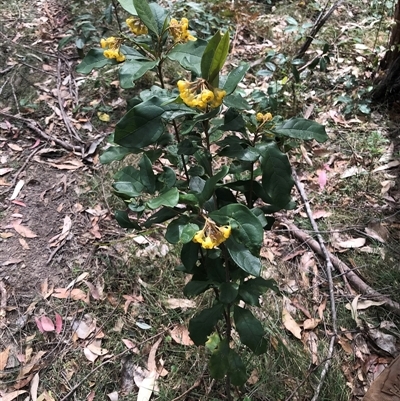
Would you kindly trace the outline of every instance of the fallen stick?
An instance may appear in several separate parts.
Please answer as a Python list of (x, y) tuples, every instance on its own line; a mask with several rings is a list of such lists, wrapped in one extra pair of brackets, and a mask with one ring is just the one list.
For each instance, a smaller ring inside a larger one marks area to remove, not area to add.
[[(376, 300), (384, 302), (383, 306), (387, 307), (391, 311), (400, 317), (400, 304), (392, 300), (386, 296), (375, 290), (367, 284), (358, 276), (354, 272), (354, 271), (337, 257), (331, 253), (329, 253), (332, 264), (342, 275), (346, 276), (350, 284), (355, 290)], [(312, 250), (321, 256), (325, 256), (324, 255), (318, 242), (305, 232), (292, 223), (285, 220), (280, 221), (288, 228), (292, 235), (302, 242), (306, 243)]]

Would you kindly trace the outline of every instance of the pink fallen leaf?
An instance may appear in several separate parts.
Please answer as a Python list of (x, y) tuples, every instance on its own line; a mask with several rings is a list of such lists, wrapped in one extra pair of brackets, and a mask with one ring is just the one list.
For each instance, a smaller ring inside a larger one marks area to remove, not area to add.
[(44, 333), (44, 330), (40, 319), (36, 317), (35, 316), (35, 321), (40, 332), (43, 333)]
[(122, 341), (128, 349), (129, 349), (136, 354), (140, 354), (140, 352), (137, 346), (131, 340), (127, 339), (122, 339)]
[(27, 391), (25, 390), (19, 390), (9, 393), (7, 393), (2, 395), (1, 401), (11, 401), (17, 398), (18, 396), (22, 394), (27, 393)]
[(189, 346), (194, 344), (189, 335), (188, 329), (185, 326), (177, 324), (174, 328), (170, 330), (170, 334), (173, 340), (177, 343), (183, 345)]
[(51, 332), (55, 331), (55, 327), (54, 324), (51, 319), (46, 316), (42, 316), (40, 319), (43, 331), (47, 332)]
[(319, 169), (321, 170), (317, 170), (318, 178), (318, 183), (320, 187), (321, 190), (323, 190), (326, 185), (327, 181), (327, 177), (325, 169)]
[(60, 334), (62, 330), (63, 323), (62, 318), (57, 312), (56, 315), (56, 325), (55, 330), (57, 334)]

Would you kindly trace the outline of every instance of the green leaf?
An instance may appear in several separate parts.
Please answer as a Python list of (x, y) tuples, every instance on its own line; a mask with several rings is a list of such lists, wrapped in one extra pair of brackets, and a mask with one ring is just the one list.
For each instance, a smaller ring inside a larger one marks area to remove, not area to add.
[(261, 270), (261, 264), (260, 259), (256, 257), (242, 244), (237, 242), (231, 237), (226, 240), (225, 244), (227, 248), (228, 252), (235, 264), (239, 267), (244, 271), (254, 276), (259, 277)]
[(211, 38), (204, 52), (201, 62), (201, 69), (202, 77), (212, 84), (213, 86), (217, 87), (218, 83), (219, 73), (223, 66), (226, 60), (227, 54), (228, 56), (230, 36), (228, 30), (222, 37), (220, 32), (216, 33), (213, 38)]
[(219, 296), (219, 301), (225, 304), (229, 304), (233, 302), (236, 298), (239, 292), (239, 286), (237, 283), (225, 282), (219, 286), (220, 293)]
[(267, 343), (264, 337), (265, 332), (259, 320), (255, 318), (253, 314), (248, 310), (240, 307), (234, 304), (234, 318), (235, 326), (240, 338), (241, 342), (250, 348), (256, 355), (260, 355), (266, 352), (267, 347)]
[(101, 154), (100, 158), (100, 162), (103, 164), (109, 164), (114, 161), (119, 161), (124, 159), (126, 155), (132, 153), (132, 150), (119, 146), (111, 146), (105, 151)]
[(223, 103), (228, 107), (237, 109), (242, 110), (249, 110), (253, 107), (247, 102), (247, 100), (242, 97), (239, 93), (235, 93), (225, 97)]
[(157, 35), (159, 35), (158, 26), (153, 14), (153, 13), (149, 5), (146, 0), (133, 0), (133, 3), (136, 10), (138, 16), (145, 26), (151, 31)]
[(123, 8), (131, 14), (133, 15), (137, 15), (137, 12), (133, 3), (133, 0), (118, 0), (118, 1)]
[(177, 61), (184, 68), (192, 72), (198, 77), (201, 73), (201, 69), (200, 65), (203, 54), (207, 44), (207, 42), (198, 38), (196, 41), (189, 41), (183, 44), (179, 44), (173, 47), (173, 49), (169, 52), (167, 57), (172, 60)]
[(162, 223), (175, 217), (179, 214), (179, 211), (177, 211), (171, 208), (167, 207), (163, 207), (158, 211), (148, 218), (144, 224), (144, 227), (148, 228), (152, 226), (153, 224), (157, 224)]
[(236, 159), (238, 160), (254, 162), (255, 161), (259, 158), (259, 153), (253, 148), (251, 146), (243, 147), (239, 144), (233, 144), (235, 145), (228, 146), (219, 151), (218, 154), (220, 156), (224, 156)]
[(161, 117), (165, 110), (160, 106), (162, 102), (159, 98), (153, 97), (148, 100), (140, 103), (127, 112), (121, 120), (117, 124), (115, 130), (115, 135), (114, 142), (127, 148), (142, 148), (155, 143), (164, 131), (164, 126), (162, 122)]
[(157, 197), (147, 202), (147, 206), (152, 209), (156, 209), (162, 206), (170, 207), (174, 207), (178, 204), (179, 200), (179, 193), (177, 187), (172, 187), (174, 188), (169, 189), (165, 192), (161, 194)]
[(228, 224), (232, 226), (232, 236), (238, 243), (243, 243), (246, 248), (257, 254), (263, 241), (264, 231), (259, 219), (243, 204), (230, 204), (210, 213), (210, 218), (221, 225)]
[(187, 223), (189, 224), (185, 225), (182, 231), (180, 238), (180, 242), (181, 242), (184, 244), (191, 242), (196, 232), (199, 231), (199, 226), (193, 223)]
[(88, 74), (94, 69), (99, 69), (107, 65), (112, 65), (118, 63), (113, 59), (106, 58), (103, 53), (105, 50), (97, 48), (95, 49), (91, 49), (81, 62), (76, 68), (76, 72), (84, 74)]
[(192, 297), (199, 295), (209, 289), (211, 283), (208, 281), (204, 281), (190, 280), (192, 281), (188, 282), (184, 288), (183, 292), (185, 296), (189, 298)]
[[(155, 192), (156, 188), (155, 183), (156, 185), (156, 178), (154, 172), (153, 173), (152, 163), (145, 153), (143, 154), (141, 159), (139, 163), (140, 171), (140, 180), (150, 194), (152, 194)], [(153, 209), (158, 207), (160, 206), (158, 206), (153, 208)], [(163, 205), (166, 206), (170, 206), (168, 205)]]
[(245, 128), (245, 122), (243, 118), (241, 113), (239, 113), (236, 109), (232, 108), (229, 108), (224, 117), (224, 123), (223, 125), (218, 127), (219, 130), (228, 131), (230, 130), (233, 131), (243, 132)]
[(245, 365), (238, 354), (230, 348), (227, 340), (223, 339), (218, 345), (211, 355), (209, 363), (210, 375), (215, 379), (223, 379), (227, 375), (228, 375), (232, 384), (236, 386), (242, 386), (248, 378)]
[(127, 211), (115, 210), (114, 215), (119, 225), (123, 228), (140, 230), (141, 228), (138, 224), (130, 220)]
[(268, 142), (257, 145), (257, 148), (261, 155), (262, 181), (262, 186), (266, 194), (269, 198), (269, 203), (278, 206), (282, 208), (290, 202), (291, 198), (290, 194), (294, 183), (292, 176), (290, 164), (286, 154), (281, 152), (275, 142)]
[(173, 169), (169, 168), (171, 167), (164, 166), (163, 169), (163, 173), (160, 174), (157, 178), (158, 181), (164, 183), (165, 187), (168, 188), (172, 188), (176, 183), (176, 175)]
[(166, 28), (165, 26), (167, 22), (166, 20), (168, 16), (168, 11), (156, 3), (152, 1), (149, 5), (149, 6), (151, 10), (157, 26), (157, 31), (158, 35), (161, 35)]
[(243, 63), (234, 69), (230, 72), (223, 87), (223, 88), (226, 92), (227, 96), (234, 92), (238, 84), (244, 77), (248, 70), (249, 70), (250, 66), (248, 63)]
[(209, 368), (211, 377), (219, 380), (224, 378), (228, 370), (228, 359), (230, 348), (227, 339), (222, 339), (224, 340), (220, 341), (217, 347), (212, 354), (209, 361)]
[(246, 367), (240, 356), (232, 349), (230, 349), (228, 357), (228, 365), (227, 374), (230, 378), (231, 383), (236, 386), (243, 386), (246, 382), (248, 378), (246, 371)]
[(174, 220), (169, 223), (165, 236), (166, 240), (171, 243), (175, 244), (179, 242), (184, 228), (189, 222), (189, 217), (185, 215), (181, 215), (181, 216)]
[(239, 295), (247, 304), (255, 306), (260, 306), (259, 301), (259, 297), (269, 289), (273, 290), (279, 294), (279, 290), (277, 286), (276, 281), (272, 279), (266, 280), (260, 277), (256, 277), (256, 278), (248, 280), (243, 283), (239, 285)]
[(193, 342), (197, 345), (204, 345), (207, 340), (207, 336), (209, 336), (213, 330), (218, 321), (222, 318), (223, 314), (224, 307), (222, 303), (217, 303), (212, 307), (204, 310), (197, 314), (190, 320), (189, 325), (189, 330), (190, 336)]
[(186, 269), (185, 271), (190, 274), (192, 274), (198, 260), (198, 256), (200, 244), (190, 241), (182, 246), (181, 255), (180, 253), (181, 260)]
[(132, 198), (136, 197), (140, 195), (144, 189), (143, 185), (140, 181), (140, 172), (131, 166), (127, 166), (115, 174), (114, 178), (116, 181), (113, 185), (114, 190), (121, 196), (125, 198)]
[(158, 63), (158, 61), (152, 61), (126, 60), (122, 65), (119, 71), (120, 86), (124, 89), (134, 88), (133, 82), (141, 77), (148, 71), (154, 68)]
[(225, 177), (228, 173), (229, 169), (229, 167), (225, 166), (223, 166), (220, 171), (206, 181), (202, 192), (197, 195), (199, 202), (200, 206), (202, 206), (205, 202), (209, 200), (213, 194), (213, 193), (218, 182), (219, 181)]
[(272, 131), (279, 136), (284, 136), (299, 139), (305, 140), (309, 140), (314, 139), (319, 142), (325, 142), (328, 138), (324, 126), (314, 121), (301, 118), (294, 118), (284, 122), (278, 126), (273, 129)]

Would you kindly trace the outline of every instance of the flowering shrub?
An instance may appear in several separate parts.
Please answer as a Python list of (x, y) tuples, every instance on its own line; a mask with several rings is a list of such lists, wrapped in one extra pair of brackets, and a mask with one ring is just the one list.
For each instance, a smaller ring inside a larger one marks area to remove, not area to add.
[[(126, 20), (126, 32), (101, 40), (101, 49), (92, 49), (78, 67), (79, 72), (90, 73), (92, 69), (120, 63), (119, 76), (121, 87), (130, 88), (146, 71), (154, 71), (160, 84), (143, 91), (128, 103), (132, 106), (117, 124), (109, 147), (101, 157), (103, 163), (121, 160), (130, 152), (141, 156), (136, 166), (127, 166), (116, 174), (113, 188), (116, 194), (125, 201), (126, 209), (114, 212), (120, 226), (141, 231), (161, 223), (167, 223), (165, 239), (173, 244), (181, 244), (181, 264), (177, 269), (193, 276), (183, 291), (186, 296), (193, 297), (210, 290), (214, 299), (210, 307), (198, 312), (189, 322), (190, 337), (197, 346), (206, 344), (210, 352), (210, 374), (217, 379), (226, 378), (227, 384), (242, 385), (247, 381), (248, 372), (232, 341), (234, 327), (241, 342), (257, 355), (266, 351), (267, 344), (263, 327), (247, 306), (259, 306), (259, 298), (267, 289), (277, 290), (274, 281), (260, 278), (261, 270), (260, 251), (265, 230), (269, 230), (273, 222), (272, 212), (293, 207), (290, 195), (293, 183), (289, 161), (282, 149), (285, 140), (316, 140), (321, 142), (327, 139), (324, 127), (312, 121), (297, 118), (284, 121), (268, 112), (269, 97), (257, 90), (245, 99), (236, 88), (250, 66), (242, 63), (225, 76), (221, 74), (229, 50), (230, 34), (217, 32), (208, 42), (196, 38), (190, 33), (188, 19), (171, 19), (167, 11), (155, 3), (148, 4), (143, 0), (134, 0), (127, 9), (133, 16)], [(188, 79), (176, 79), (176, 85), (165, 85), (164, 66), (166, 60), (178, 63)]]

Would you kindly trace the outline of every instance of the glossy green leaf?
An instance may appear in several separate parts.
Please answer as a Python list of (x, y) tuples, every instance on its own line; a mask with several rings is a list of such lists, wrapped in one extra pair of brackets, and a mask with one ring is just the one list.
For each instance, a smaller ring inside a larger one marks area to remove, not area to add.
[[(141, 160), (139, 161), (140, 173), (140, 180), (147, 190), (148, 194), (149, 193), (153, 195), (156, 189), (156, 178), (154, 172), (153, 173), (152, 163), (145, 153), (144, 155), (143, 153)], [(169, 205), (163, 205), (166, 206), (171, 206)]]
[(172, 187), (174, 188), (169, 189), (165, 192), (161, 194), (157, 197), (147, 202), (148, 207), (152, 209), (156, 209), (162, 206), (170, 207), (174, 207), (178, 204), (179, 200), (179, 193), (177, 187)]
[(101, 154), (100, 158), (100, 162), (103, 164), (109, 164), (114, 161), (119, 161), (124, 159), (128, 154), (132, 153), (132, 150), (119, 146), (111, 146), (105, 151)]
[(217, 347), (213, 352), (210, 358), (209, 363), (209, 368), (211, 377), (219, 380), (224, 378), (227, 373), (228, 369), (228, 357), (230, 352), (230, 348), (227, 339), (222, 339), (219, 343)]
[(243, 147), (239, 144), (235, 144), (224, 148), (217, 153), (221, 156), (224, 156), (232, 158), (239, 160), (254, 162), (255, 161), (259, 158), (259, 153), (253, 148), (251, 146)]
[(241, 113), (239, 113), (236, 109), (232, 108), (229, 108), (224, 117), (224, 123), (223, 125), (218, 127), (219, 130), (226, 131), (234, 131), (243, 132), (245, 129), (245, 122), (243, 118)]
[(156, 21), (152, 11), (147, 1), (148, 0), (133, 0), (134, 7), (138, 16), (146, 27), (151, 31), (157, 35), (159, 34), (157, 22)]
[(212, 353), (209, 363), (210, 375), (215, 379), (223, 379), (227, 375), (228, 375), (232, 384), (236, 386), (242, 386), (248, 378), (245, 365), (239, 355), (234, 350), (230, 348), (227, 340), (223, 339), (218, 344), (218, 345)]
[(223, 88), (226, 92), (228, 96), (229, 95), (234, 92), (237, 86), (241, 81), (244, 77), (248, 70), (249, 70), (250, 66), (248, 63), (243, 63), (234, 69), (230, 72), (223, 87)]
[(168, 224), (166, 232), (165, 237), (167, 241), (173, 244), (179, 243), (184, 227), (189, 223), (189, 219), (187, 215), (182, 215), (176, 219), (172, 221)]
[(234, 108), (240, 110), (248, 110), (252, 109), (252, 106), (248, 103), (246, 99), (245, 99), (238, 93), (234, 93), (224, 98), (224, 105), (225, 105), (230, 108)]
[(134, 88), (134, 84), (133, 82), (140, 78), (148, 71), (154, 68), (158, 63), (158, 61), (148, 61), (130, 60), (126, 60), (122, 65), (119, 71), (120, 86), (124, 89)]
[(284, 122), (273, 129), (273, 132), (280, 136), (284, 136), (304, 140), (310, 140), (314, 139), (319, 142), (325, 142), (328, 138), (326, 131), (324, 126), (314, 121), (301, 118), (294, 118)]
[(261, 268), (261, 264), (260, 259), (256, 257), (242, 244), (237, 242), (232, 238), (228, 238), (225, 242), (228, 252), (235, 264), (239, 267), (244, 271), (256, 277), (260, 276)]
[(290, 202), (291, 198), (290, 194), (294, 183), (292, 176), (290, 164), (286, 154), (280, 151), (280, 150), (275, 142), (260, 143), (257, 147), (262, 157), (261, 159), (262, 177), (262, 186), (266, 194), (269, 198), (269, 203), (278, 206), (282, 208)]
[(182, 262), (185, 267), (187, 273), (192, 274), (198, 260), (198, 256), (200, 245), (200, 244), (190, 241), (182, 246), (180, 257)]
[(192, 281), (188, 282), (184, 288), (183, 292), (185, 296), (189, 298), (192, 297), (199, 295), (209, 289), (211, 283), (208, 281), (204, 281), (190, 280)]
[(189, 330), (190, 336), (193, 341), (196, 345), (204, 345), (207, 340), (207, 336), (211, 334), (214, 328), (218, 321), (222, 318), (223, 314), (224, 307), (222, 303), (217, 303), (212, 307), (204, 310), (197, 314), (190, 320), (189, 325)]
[(229, 304), (233, 302), (236, 298), (239, 292), (239, 286), (237, 283), (225, 282), (219, 286), (219, 301), (225, 304)]
[(153, 97), (148, 100), (140, 103), (127, 112), (117, 124), (115, 130), (114, 142), (127, 148), (142, 148), (155, 143), (164, 131), (164, 126), (161, 120), (161, 117), (165, 110), (160, 106), (162, 102), (158, 97)]
[(176, 175), (173, 169), (169, 167), (164, 166), (163, 169), (163, 173), (160, 174), (157, 178), (158, 181), (164, 183), (165, 187), (168, 188), (172, 188), (176, 183)]
[(185, 225), (182, 231), (180, 238), (180, 242), (184, 244), (191, 242), (196, 232), (199, 231), (199, 226), (193, 223), (187, 223), (189, 224)]
[(276, 283), (274, 279), (266, 280), (260, 277), (256, 277), (256, 278), (248, 280), (243, 283), (239, 285), (239, 295), (247, 304), (255, 306), (260, 306), (259, 300), (260, 296), (268, 290), (272, 290), (279, 293), (279, 290)]
[(113, 185), (114, 190), (123, 198), (132, 198), (140, 195), (144, 189), (144, 187), (140, 180), (140, 172), (131, 166), (127, 166), (115, 174), (114, 178), (116, 181)]
[(137, 223), (132, 221), (129, 217), (127, 211), (115, 210), (114, 215), (119, 225), (123, 228), (140, 230), (141, 228)]
[(213, 86), (218, 87), (218, 82), (219, 74), (226, 60), (228, 54), (229, 48), (229, 32), (227, 31), (222, 37), (220, 32), (218, 32), (210, 39), (206, 48), (203, 55), (201, 62), (201, 69), (202, 77), (212, 84)]
[(133, 3), (133, 0), (118, 0), (118, 1), (123, 8), (131, 14), (133, 15), (137, 15), (137, 12)]
[(179, 44), (175, 46), (168, 54), (168, 58), (172, 60), (176, 61), (184, 68), (192, 72), (198, 77), (201, 73), (201, 69), (200, 65), (203, 54), (207, 44), (207, 42), (198, 38), (196, 41), (189, 41), (183, 44)]
[(103, 67), (109, 65), (117, 64), (117, 62), (113, 59), (106, 58), (103, 54), (104, 50), (99, 48), (94, 48), (96, 49), (91, 49), (81, 62), (76, 68), (76, 72), (84, 74), (88, 74), (94, 69), (98, 69)]
[(144, 227), (148, 228), (152, 226), (153, 224), (157, 224), (162, 223), (175, 217), (179, 214), (179, 211), (173, 209), (168, 207), (163, 207), (148, 218), (144, 224)]
[(259, 219), (243, 204), (230, 204), (210, 213), (210, 217), (220, 225), (229, 224), (232, 226), (232, 232), (231, 236), (238, 242), (242, 243), (247, 248), (257, 254), (263, 241), (264, 231)]
[(248, 310), (240, 307), (234, 304), (234, 318), (235, 326), (240, 338), (241, 342), (247, 346), (257, 355), (259, 355), (266, 352), (267, 347), (267, 343), (264, 337), (265, 332), (259, 320), (255, 318), (253, 314)]
[(158, 35), (161, 35), (166, 28), (168, 23), (167, 19), (168, 15), (168, 11), (164, 8), (155, 2), (150, 2), (149, 5), (150, 8), (155, 21), (156, 22), (157, 30)]
[(202, 205), (211, 198), (218, 182), (222, 179), (228, 174), (229, 168), (230, 167), (224, 166), (223, 166), (220, 171), (213, 176), (207, 180), (202, 191), (202, 192), (197, 195), (199, 202), (200, 205)]

